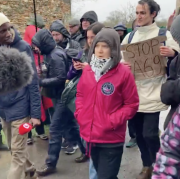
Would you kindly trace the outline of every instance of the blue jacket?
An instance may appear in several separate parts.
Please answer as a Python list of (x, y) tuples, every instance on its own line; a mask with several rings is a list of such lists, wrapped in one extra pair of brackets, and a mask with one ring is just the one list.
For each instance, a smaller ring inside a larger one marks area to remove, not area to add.
[(31, 118), (35, 118), (40, 119), (41, 117), (41, 99), (40, 95), (38, 78), (34, 61), (34, 57), (31, 48), (26, 42), (21, 39), (18, 33), (14, 29), (15, 33), (15, 37), (13, 42), (10, 46), (11, 48), (15, 48), (21, 52), (25, 52), (31, 57), (34, 70), (34, 74), (32, 82), (27, 86), (17, 91), (8, 93), (9, 94), (4, 95), (0, 95), (0, 116), (8, 122), (9, 122), (21, 119), (30, 116)]

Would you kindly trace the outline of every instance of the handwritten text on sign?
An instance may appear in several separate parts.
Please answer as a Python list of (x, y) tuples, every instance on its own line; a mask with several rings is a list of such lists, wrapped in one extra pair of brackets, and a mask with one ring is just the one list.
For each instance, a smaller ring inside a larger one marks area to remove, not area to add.
[(124, 60), (129, 63), (131, 64), (131, 68), (133, 75), (134, 73), (135, 79), (136, 81), (152, 78), (164, 75), (166, 73), (165, 62), (165, 57), (162, 57), (160, 54), (160, 50), (161, 42), (163, 42), (167, 40), (166, 36), (161, 36), (154, 38), (144, 41), (132, 44), (123, 45), (122, 44), (121, 49), (123, 52)]

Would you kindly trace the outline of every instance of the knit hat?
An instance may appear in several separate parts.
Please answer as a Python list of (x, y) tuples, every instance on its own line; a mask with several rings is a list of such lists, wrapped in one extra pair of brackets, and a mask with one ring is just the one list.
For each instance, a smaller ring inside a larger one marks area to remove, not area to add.
[(177, 15), (175, 19), (174, 19), (170, 29), (170, 31), (173, 37), (178, 43), (180, 46), (180, 15), (178, 15), (178, 17)]
[(127, 27), (122, 23), (120, 23), (113, 28), (117, 31), (121, 30), (124, 31), (128, 30), (127, 29)]
[(2, 13), (0, 13), (0, 26), (4, 24), (5, 23), (10, 22), (10, 20), (6, 17), (8, 16), (6, 16)]
[(80, 25), (80, 20), (76, 19), (73, 19), (69, 21), (69, 26), (73, 26)]

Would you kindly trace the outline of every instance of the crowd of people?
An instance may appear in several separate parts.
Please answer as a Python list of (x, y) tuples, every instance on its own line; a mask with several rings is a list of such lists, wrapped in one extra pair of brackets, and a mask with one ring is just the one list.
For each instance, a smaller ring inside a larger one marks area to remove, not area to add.
[[(160, 6), (153, 0), (139, 0), (136, 9), (136, 18), (132, 24), (132, 32), (128, 33), (126, 25), (119, 23), (113, 28), (107, 27), (98, 21), (98, 15), (93, 11), (87, 11), (80, 20), (76, 19), (70, 20), (68, 30), (61, 20), (56, 20), (46, 29), (44, 19), (39, 15), (30, 17), (22, 40), (17, 28), (13, 27), (8, 17), (0, 12), (0, 45), (8, 49), (15, 48), (21, 53), (26, 53), (31, 59), (34, 71), (32, 81), (27, 85), (19, 90), (0, 95), (0, 115), (1, 119), (0, 132), (3, 130), (7, 140), (7, 146), (2, 143), (2, 133), (0, 133), (0, 150), (10, 150), (12, 159), (7, 179), (34, 179), (40, 176), (46, 176), (55, 172), (61, 149), (68, 155), (74, 154), (79, 147), (81, 155), (75, 159), (76, 164), (89, 161), (89, 179), (117, 179), (121, 164), (125, 140), (127, 122), (130, 140), (126, 145), (127, 149), (138, 145), (141, 155), (143, 169), (137, 175), (137, 179), (178, 179), (180, 175), (180, 136), (180, 111), (179, 107), (180, 99), (179, 84), (180, 16), (172, 15), (166, 29), (162, 29), (156, 25), (156, 18), (160, 11)], [(164, 66), (158, 67), (168, 72), (155, 77), (140, 79), (132, 72), (132, 63), (126, 60), (121, 50), (122, 46), (148, 40), (159, 36), (166, 36), (166, 40), (157, 50), (164, 60)], [(32, 131), (20, 136), (19, 127), (25, 123), (29, 123), (35, 128), (36, 136), (43, 140), (49, 141), (47, 158), (41, 168), (37, 169), (30, 160), (27, 150), (27, 145), (33, 144)], [(162, 146), (160, 142), (159, 129), (160, 112), (167, 110), (170, 105), (171, 109), (164, 124), (165, 131), (162, 135)], [(44, 123), (50, 123), (49, 136), (45, 135)]]

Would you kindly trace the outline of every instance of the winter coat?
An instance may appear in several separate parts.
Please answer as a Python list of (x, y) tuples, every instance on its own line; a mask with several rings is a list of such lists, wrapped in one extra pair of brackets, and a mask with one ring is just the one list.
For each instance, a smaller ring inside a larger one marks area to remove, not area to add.
[(81, 24), (80, 27), (81, 35), (78, 36), (75, 40), (80, 43), (81, 48), (84, 49), (86, 42), (86, 30), (85, 32), (82, 28), (82, 21), (83, 19), (87, 19), (90, 23), (90, 24), (94, 24), (93, 23), (98, 21), (98, 19), (97, 14), (93, 11), (89, 11), (85, 13), (80, 20)]
[[(76, 59), (73, 57), (76, 57), (80, 54), (81, 57), (79, 57), (80, 59), (79, 61), (83, 63), (86, 62), (87, 62), (87, 57), (85, 55), (84, 51), (70, 50), (67, 51), (67, 56), (68, 56), (72, 59)], [(74, 65), (71, 65), (67, 75), (67, 79), (70, 80), (74, 78), (74, 77), (80, 73), (81, 73), (81, 70), (77, 70), (72, 66)]]
[(68, 31), (62, 23), (58, 20), (57, 20), (55, 21), (54, 21), (50, 27), (50, 30), (51, 32), (54, 31), (61, 33), (65, 38), (65, 40), (64, 41), (59, 43), (60, 44), (56, 44), (58, 45), (64, 49), (68, 49), (70, 48), (75, 49), (79, 49), (79, 50), (81, 49), (80, 44), (76, 41), (72, 39), (71, 40), (71, 36)]
[(165, 125), (164, 123), (164, 128), (166, 128), (169, 122), (172, 117), (172, 116), (180, 103), (180, 54), (178, 54), (178, 56), (173, 60), (172, 61), (170, 67), (169, 76), (166, 82), (162, 85), (161, 90), (161, 99), (163, 103), (167, 105), (171, 105), (171, 109), (169, 113), (166, 118)]
[(71, 35), (71, 39), (76, 40), (77, 37), (81, 35), (80, 31), (76, 32), (76, 33)]
[[(46, 119), (45, 110), (47, 110), (49, 108), (53, 107), (53, 104), (51, 99), (44, 96), (40, 97), (42, 98), (41, 105), (41, 120), (44, 122)], [(34, 25), (31, 25), (27, 26), (27, 27), (24, 34), (24, 40), (30, 45), (32, 45), (32, 39), (33, 37), (36, 33), (36, 27)], [(32, 54), (34, 54), (34, 57), (36, 68), (38, 71), (39, 69), (38, 54), (34, 53)], [(40, 55), (40, 63), (44, 62), (43, 61), (43, 55)], [(38, 27), (37, 31), (41, 30)]]
[(32, 40), (33, 44), (35, 44), (40, 50), (42, 55), (46, 55), (46, 59), (44, 59), (44, 62), (46, 66), (47, 70), (46, 74), (46, 78), (40, 80), (40, 86), (44, 88), (44, 92), (47, 97), (54, 98), (60, 98), (61, 94), (64, 89), (67, 76), (68, 67), (66, 54), (64, 53), (63, 49), (56, 47), (56, 44), (50, 32), (46, 29), (41, 29), (43, 30), (38, 31)]
[(159, 150), (159, 151), (156, 156), (156, 161), (154, 165), (153, 176), (152, 174), (152, 179), (179, 179), (180, 177), (180, 131), (180, 106), (179, 106), (176, 111), (174, 115), (173, 115), (169, 124), (167, 128), (161, 138), (161, 147)]
[(95, 79), (95, 75), (90, 66), (86, 66), (81, 77), (79, 82), (77, 86), (76, 103), (76, 109), (75, 116), (80, 126), (80, 133), (82, 137), (86, 142), (103, 144), (101, 143), (109, 144), (118, 143), (122, 143), (125, 141), (126, 127), (127, 120), (131, 119), (136, 113), (138, 109), (139, 101), (136, 87), (135, 83), (134, 78), (129, 69), (123, 65), (119, 63), (121, 59), (120, 48), (120, 40), (118, 34), (112, 29), (107, 28), (102, 30), (97, 34), (89, 51), (89, 55), (88, 59), (89, 63), (94, 52), (94, 48), (99, 41), (105, 42), (109, 44), (111, 51), (111, 55), (112, 59), (108, 62), (111, 65), (107, 67), (108, 70), (111, 66), (112, 68), (101, 76), (98, 82)]
[[(77, 85), (79, 81), (79, 79), (82, 73), (82, 70), (75, 70), (73, 66), (74, 65), (72, 65), (69, 71), (67, 77), (68, 75), (67, 79), (70, 80), (67, 84), (62, 94), (61, 100), (63, 104), (64, 103), (74, 114), (75, 110), (75, 102), (77, 89)], [(74, 50), (74, 52), (73, 54), (71, 50), (68, 55), (72, 57), (70, 58), (77, 57), (79, 58), (82, 63), (86, 61), (87, 61), (85, 57), (83, 51), (82, 53), (78, 53), (79, 51)]]
[(80, 132), (83, 139), (88, 142), (97, 143), (120, 143), (125, 141), (126, 125), (127, 120), (131, 119), (136, 113), (138, 109), (138, 98), (137, 91), (133, 77), (130, 71), (124, 65), (120, 64), (115, 68), (108, 72), (97, 82), (95, 81), (94, 74), (89, 66), (85, 68), (79, 82), (77, 87), (76, 104), (76, 109), (75, 116), (80, 126)]
[(31, 57), (34, 70), (34, 74), (32, 82), (27, 86), (18, 91), (12, 92), (6, 95), (1, 95), (0, 98), (0, 116), (6, 120), (8, 122), (14, 121), (17, 120), (22, 119), (29, 116), (32, 118), (35, 118), (40, 119), (41, 117), (41, 102), (39, 89), (38, 78), (36, 71), (36, 68), (34, 62), (34, 57), (31, 48), (26, 42), (21, 39), (16, 31), (17, 30), (13, 30), (15, 33), (14, 41), (10, 45), (11, 48), (15, 48), (21, 52), (25, 52)]
[[(138, 82), (135, 78), (137, 87), (140, 100), (139, 112), (150, 113), (158, 112), (160, 111), (167, 110), (168, 108), (169, 107), (161, 102), (160, 93), (162, 84), (166, 81), (166, 74), (164, 75), (153, 78), (142, 80), (138, 80)], [(159, 27), (155, 23), (151, 24), (152, 25), (142, 27), (138, 27), (131, 42), (131, 43), (135, 43), (141, 41), (147, 40), (158, 36), (159, 31)], [(178, 52), (179, 51), (179, 47), (172, 37), (172, 36), (168, 30), (166, 34), (167, 38), (167, 39), (165, 43), (166, 46), (171, 48)], [(121, 45), (128, 44), (129, 34), (124, 38), (124, 39)], [(165, 59), (165, 64), (167, 64), (167, 59)]]

